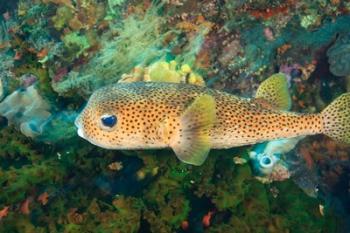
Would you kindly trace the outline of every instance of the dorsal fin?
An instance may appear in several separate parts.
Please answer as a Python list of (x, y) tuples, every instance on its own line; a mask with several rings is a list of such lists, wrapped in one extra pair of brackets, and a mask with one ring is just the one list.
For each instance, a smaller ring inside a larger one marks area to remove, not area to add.
[(201, 165), (205, 160), (211, 148), (210, 130), (212, 129), (216, 119), (216, 106), (214, 97), (204, 94), (205, 95), (198, 96), (182, 115), (180, 121), (180, 130), (177, 138), (170, 143), (170, 146), (174, 151), (179, 159), (184, 162), (189, 164), (196, 165)]
[(283, 73), (278, 73), (271, 76), (260, 84), (255, 96), (256, 99), (262, 99), (266, 101), (270, 104), (272, 108), (280, 110), (284, 110), (286, 111), (290, 109), (291, 107), (291, 98), (289, 94), (288, 87), (287, 79)]

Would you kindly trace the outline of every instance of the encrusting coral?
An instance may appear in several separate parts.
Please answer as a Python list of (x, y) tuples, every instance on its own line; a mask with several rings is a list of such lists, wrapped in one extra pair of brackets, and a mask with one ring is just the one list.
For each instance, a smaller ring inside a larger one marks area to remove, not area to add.
[(145, 68), (139, 67), (135, 67), (131, 73), (127, 74), (123, 74), (118, 82), (134, 82), (138, 81), (153, 82), (166, 82), (183, 83), (187, 83), (201, 86), (205, 86), (205, 82), (202, 76), (197, 73), (193, 72), (191, 68), (188, 64), (181, 65), (179, 68), (176, 61), (173, 60), (169, 62), (162, 61), (158, 61)]

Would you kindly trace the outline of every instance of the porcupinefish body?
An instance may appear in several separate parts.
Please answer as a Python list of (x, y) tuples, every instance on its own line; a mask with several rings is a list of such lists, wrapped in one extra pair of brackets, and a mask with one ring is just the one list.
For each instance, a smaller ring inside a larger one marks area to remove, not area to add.
[(78, 129), (78, 134), (93, 144), (108, 149), (143, 149), (172, 148), (179, 159), (186, 163), (200, 165), (204, 162), (211, 148), (227, 148), (253, 144), (270, 140), (317, 134), (326, 134), (340, 141), (350, 143), (350, 93), (342, 95), (321, 113), (317, 114), (300, 114), (287, 111), (291, 104), (286, 80), (283, 74), (276, 74), (264, 81), (258, 89), (255, 98), (242, 98), (223, 92), (203, 87), (186, 84), (137, 82), (133, 83), (119, 83), (101, 88), (93, 93), (86, 106), (77, 118), (75, 123)]

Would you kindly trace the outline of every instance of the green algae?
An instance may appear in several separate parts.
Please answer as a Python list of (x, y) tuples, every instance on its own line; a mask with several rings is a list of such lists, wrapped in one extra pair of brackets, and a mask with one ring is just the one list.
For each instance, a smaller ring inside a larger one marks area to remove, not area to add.
[[(318, 232), (322, 229), (333, 229), (325, 225), (330, 218), (336, 224), (335, 216), (322, 217), (318, 210), (318, 201), (307, 196), (290, 181), (275, 184), (280, 193), (275, 198), (269, 191), (269, 185), (264, 185), (253, 178), (249, 165), (234, 165), (232, 157), (233, 152), (215, 151), (210, 154), (208, 161), (202, 167), (194, 167), (178, 162), (175, 156), (168, 151), (162, 151), (146, 155), (141, 153), (137, 156), (144, 161), (144, 166), (139, 168), (147, 174), (144, 180), (137, 181), (141, 184), (146, 181), (145, 185), (140, 194), (134, 197), (118, 195), (109, 200), (105, 200), (106, 194), (98, 190), (84, 191), (90, 184), (86, 182), (98, 174), (113, 174), (107, 170), (108, 161), (115, 160), (113, 153), (107, 154), (102, 158), (103, 151), (97, 151), (91, 147), (77, 149), (73, 146), (68, 155), (62, 155), (61, 159), (50, 162), (36, 162), (31, 165), (26, 165), (19, 169), (2, 170), (2, 184), (11, 184), (0, 195), (2, 203), (13, 204), (20, 202), (31, 194), (25, 191), (30, 187), (46, 186), (46, 190), (52, 195), (46, 207), (34, 201), (30, 206), (32, 214), (37, 213), (39, 218), (34, 222), (15, 209), (5, 218), (0, 228), (5, 230), (36, 232), (55, 232), (86, 232), (92, 229), (96, 232), (138, 232), (141, 226), (140, 220), (147, 222), (152, 232), (172, 232), (180, 229), (182, 221), (187, 221), (193, 209), (194, 200), (205, 197), (210, 200), (215, 208), (215, 215), (225, 214), (230, 217), (224, 221), (214, 222), (206, 232), (222, 232), (226, 229), (230, 232), (268, 232), (288, 232), (288, 229), (296, 229), (296, 232), (302, 232), (306, 229), (310, 232)], [(56, 186), (67, 186), (62, 183), (66, 175), (70, 176), (71, 184), (78, 182), (76, 187), (65, 191), (53, 192)], [(10, 224), (17, 216), (22, 216), (20, 221), (15, 224)], [(38, 221), (47, 227), (35, 226)], [(157, 166), (157, 173), (151, 172)], [(39, 215), (49, 215), (45, 219)], [(306, 224), (297, 226), (301, 222)]]
[(66, 46), (69, 52), (69, 54), (75, 54), (76, 57), (78, 57), (87, 50), (90, 46), (89, 40), (88, 39), (85, 35), (81, 35), (77, 32), (72, 32), (70, 33), (65, 35), (62, 40), (63, 40), (64, 45)]

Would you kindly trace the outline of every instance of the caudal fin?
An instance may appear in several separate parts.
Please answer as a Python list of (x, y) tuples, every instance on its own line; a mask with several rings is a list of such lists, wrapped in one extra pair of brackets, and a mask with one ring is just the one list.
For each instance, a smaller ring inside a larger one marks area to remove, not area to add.
[(323, 121), (324, 129), (323, 133), (329, 136), (338, 141), (350, 144), (350, 93), (345, 93), (347, 94), (343, 94), (334, 101), (322, 111), (322, 117)]

